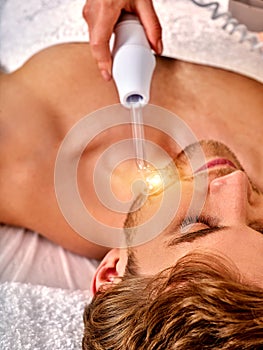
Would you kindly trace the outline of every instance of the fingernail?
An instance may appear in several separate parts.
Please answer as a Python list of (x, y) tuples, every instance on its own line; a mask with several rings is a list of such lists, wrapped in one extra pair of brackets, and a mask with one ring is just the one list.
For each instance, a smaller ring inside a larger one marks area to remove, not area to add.
[(161, 54), (163, 50), (163, 46), (162, 41), (160, 38), (157, 43), (157, 54), (161, 55), (159, 54)]
[(101, 74), (104, 80), (108, 81), (111, 80), (111, 75), (108, 71), (104, 69), (105, 70), (101, 70)]

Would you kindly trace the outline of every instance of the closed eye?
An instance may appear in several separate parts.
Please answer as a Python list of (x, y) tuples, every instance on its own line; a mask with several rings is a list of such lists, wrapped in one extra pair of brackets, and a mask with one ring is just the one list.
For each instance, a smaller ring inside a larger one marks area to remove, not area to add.
[(201, 224), (206, 226), (209, 228), (214, 228), (218, 227), (218, 219), (215, 218), (215, 217), (200, 215), (199, 216), (195, 215), (196, 216), (188, 216), (179, 224), (181, 232), (189, 231), (189, 229), (197, 224)]
[[(174, 229), (172, 233), (173, 233), (173, 238), (167, 241), (167, 246), (174, 246), (183, 243), (188, 242), (192, 242), (197, 239), (205, 236), (209, 234), (223, 230), (227, 228), (226, 226), (218, 226), (218, 219), (213, 217), (207, 216), (188, 216), (181, 221)], [(199, 224), (207, 227), (196, 230), (192, 230)], [(177, 231), (176, 233), (175, 235), (175, 231)]]
[[(222, 226), (218, 224), (218, 219), (214, 217), (208, 216), (188, 216), (182, 219), (172, 230), (169, 230), (169, 235), (171, 234), (173, 238), (168, 240), (167, 245), (169, 247), (188, 242), (192, 242), (199, 238), (204, 237), (210, 234), (224, 230), (230, 227), (226, 226)], [(248, 226), (252, 229), (262, 234), (263, 234), (263, 223), (258, 221), (252, 221)], [(199, 224), (207, 226), (207, 227), (196, 230), (192, 230)]]

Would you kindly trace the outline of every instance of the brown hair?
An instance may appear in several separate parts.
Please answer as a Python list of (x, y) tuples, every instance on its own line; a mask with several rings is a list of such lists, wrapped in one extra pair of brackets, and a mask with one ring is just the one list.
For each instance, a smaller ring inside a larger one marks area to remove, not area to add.
[(91, 304), (86, 306), (84, 314), (84, 320), (85, 328), (83, 340), (83, 350), (187, 350), (191, 349), (198, 350), (219, 349), (230, 350), (251, 350), (262, 349), (263, 339), (263, 290), (240, 281), (237, 273), (227, 267), (218, 257), (204, 254), (191, 253), (180, 259), (175, 265), (153, 277), (133, 276), (128, 272), (120, 283), (108, 289), (101, 289), (95, 296)]

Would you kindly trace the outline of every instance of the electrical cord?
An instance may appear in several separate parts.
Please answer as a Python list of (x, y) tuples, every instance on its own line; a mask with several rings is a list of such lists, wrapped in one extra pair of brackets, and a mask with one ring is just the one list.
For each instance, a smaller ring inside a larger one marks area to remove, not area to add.
[[(196, 6), (210, 8), (212, 11), (211, 19), (216, 20), (220, 18), (224, 18), (226, 22), (222, 25), (222, 29), (226, 30), (230, 35), (232, 35), (237, 32), (241, 33), (240, 34), (240, 39), (238, 43), (249, 42), (253, 51), (258, 49), (263, 59), (263, 42), (260, 41), (256, 34), (248, 32), (246, 25), (239, 23), (239, 21), (232, 16), (231, 12), (228, 11), (220, 12), (220, 6), (221, 6), (218, 2), (214, 1), (207, 3), (202, 0), (198, 1), (194, 0), (191, 0)], [(230, 25), (232, 27), (230, 31), (229, 29)]]

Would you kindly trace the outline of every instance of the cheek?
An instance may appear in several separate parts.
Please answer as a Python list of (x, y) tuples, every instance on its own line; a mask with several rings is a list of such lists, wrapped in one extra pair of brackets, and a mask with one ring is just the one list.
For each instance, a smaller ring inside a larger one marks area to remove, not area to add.
[[(185, 184), (183, 183), (180, 189), (178, 186), (177, 194), (178, 198), (174, 201), (175, 213), (173, 224), (178, 224), (179, 221), (186, 217), (190, 208), (194, 210), (193, 215), (197, 215), (198, 214), (195, 209), (193, 205), (193, 199), (194, 189), (192, 184), (190, 183)], [(173, 205), (173, 203), (170, 204)]]
[[(166, 247), (166, 243), (168, 238), (164, 232), (150, 241), (135, 248), (133, 248), (136, 259), (138, 262), (140, 273), (150, 275), (157, 273), (166, 268), (176, 263), (178, 259), (186, 254), (193, 246), (188, 246), (182, 245), (179, 247)], [(176, 225), (179, 219), (184, 218), (187, 213), (192, 201), (193, 191), (193, 185), (190, 181), (186, 183), (182, 182), (174, 185), (173, 196), (169, 197), (169, 207), (174, 208), (174, 217), (169, 223), (167, 231), (169, 231), (169, 225)], [(152, 220), (153, 216), (157, 213), (161, 205), (160, 197), (150, 199), (138, 215), (137, 219), (139, 219), (140, 223), (144, 222), (148, 220)], [(157, 215), (154, 220), (162, 220), (161, 215)]]

